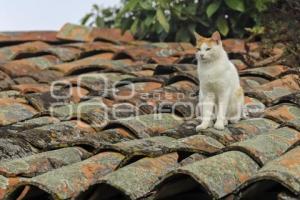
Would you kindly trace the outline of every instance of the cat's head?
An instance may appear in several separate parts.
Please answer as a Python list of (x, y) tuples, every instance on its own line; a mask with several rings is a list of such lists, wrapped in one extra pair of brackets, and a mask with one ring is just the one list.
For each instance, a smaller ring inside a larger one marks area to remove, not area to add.
[(223, 49), (222, 44), (220, 33), (217, 31), (213, 33), (211, 37), (207, 38), (202, 36), (195, 32), (194, 34), (196, 39), (196, 45), (197, 51), (196, 56), (197, 60), (201, 62), (208, 63), (213, 61), (219, 58), (222, 53)]

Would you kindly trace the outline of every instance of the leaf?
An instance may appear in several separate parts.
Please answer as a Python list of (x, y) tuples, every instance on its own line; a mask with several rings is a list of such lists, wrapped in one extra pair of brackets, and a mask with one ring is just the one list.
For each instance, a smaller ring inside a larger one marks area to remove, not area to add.
[(265, 1), (260, 0), (256, 0), (255, 2), (255, 6), (259, 12), (261, 12), (267, 10), (268, 7), (267, 6)]
[(105, 27), (105, 23), (102, 17), (98, 16), (97, 15), (95, 22), (97, 27)]
[(180, 31), (177, 31), (176, 36), (175, 38), (176, 42), (189, 42), (190, 40), (190, 36), (189, 31), (187, 27), (182, 27), (178, 30)]
[(154, 21), (155, 14), (154, 16), (151, 16), (150, 14), (148, 15), (147, 16), (147, 17), (144, 21), (145, 26), (147, 27), (151, 25)]
[(123, 14), (129, 11), (131, 11), (135, 8), (139, 1), (140, 0), (129, 0), (125, 5), (123, 9), (120, 11), (116, 17), (116, 18), (120, 18), (124, 15)]
[(113, 13), (111, 9), (103, 9), (102, 12), (103, 16), (105, 16), (109, 17), (113, 15)]
[(226, 5), (230, 8), (237, 11), (241, 12), (245, 12), (245, 9), (244, 0), (225, 0)]
[(124, 35), (125, 31), (129, 30), (132, 24), (132, 20), (127, 18), (121, 21), (123, 22), (118, 26), (122, 29), (122, 32)]
[(208, 5), (208, 7), (206, 9), (206, 13), (209, 18), (218, 10), (221, 4), (221, 0), (216, 0), (214, 1)]
[(81, 23), (82, 25), (86, 25), (87, 21), (93, 16), (93, 13), (89, 13), (87, 14), (81, 19)]
[(154, 8), (153, 9), (152, 5), (150, 1), (140, 1), (139, 4), (143, 9), (148, 10), (153, 10)]
[(217, 23), (217, 27), (219, 31), (220, 31), (223, 36), (227, 36), (227, 35), (229, 31), (228, 23), (225, 18), (223, 18), (222, 16), (218, 18)]
[(124, 6), (124, 10), (129, 11), (133, 10), (136, 6), (138, 4), (139, 0), (129, 0), (127, 4)]
[(157, 3), (163, 8), (169, 8), (169, 4), (170, 4), (169, 0), (156, 0)]
[(168, 33), (170, 31), (170, 27), (169, 23), (166, 18), (161, 8), (158, 8), (156, 13), (157, 19), (158, 21), (165, 31), (166, 32)]
[(92, 6), (95, 11), (99, 11), (100, 9), (98, 5), (97, 4), (93, 4)]
[(193, 35), (196, 29), (197, 24), (193, 23), (194, 24), (189, 24), (188, 29), (190, 34)]
[(138, 27), (139, 19), (136, 19), (132, 25), (131, 24), (130, 30), (132, 34), (136, 34), (137, 32)]
[(188, 6), (184, 7), (183, 8), (184, 13), (188, 15), (195, 15), (197, 11), (197, 6), (196, 6), (192, 3), (191, 2)]
[(199, 18), (198, 18), (196, 19), (195, 20), (195, 21), (206, 27), (210, 27), (210, 23), (207, 21), (203, 19)]

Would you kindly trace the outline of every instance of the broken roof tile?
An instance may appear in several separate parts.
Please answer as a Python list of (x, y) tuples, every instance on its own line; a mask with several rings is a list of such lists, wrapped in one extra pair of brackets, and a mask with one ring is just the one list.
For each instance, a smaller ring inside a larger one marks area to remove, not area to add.
[[(201, 195), (205, 196), (210, 199), (218, 199), (227, 196), (233, 192), (242, 184), (253, 176), (258, 171), (259, 167), (252, 159), (242, 152), (234, 151), (224, 153), (202, 160), (193, 163), (179, 168), (171, 172), (163, 178), (156, 186), (157, 191), (156, 199), (171, 198), (181, 194), (182, 193), (194, 190)], [(173, 189), (176, 185), (176, 190)]]
[(68, 23), (61, 28), (62, 29), (58, 32), (57, 37), (57, 38), (65, 40), (78, 41), (85, 41), (89, 42), (97, 40), (109, 41), (114, 42), (128, 42), (133, 40), (133, 36), (128, 32), (126, 32), (123, 36), (120, 29), (95, 28), (76, 25)]
[(15, 177), (19, 176), (26, 177), (33, 177), (63, 166), (82, 161), (82, 160), (86, 159), (89, 155), (86, 151), (80, 148), (76, 147), (69, 147), (71, 148), (66, 148), (45, 152), (22, 158), (0, 163), (0, 174), (7, 177)]

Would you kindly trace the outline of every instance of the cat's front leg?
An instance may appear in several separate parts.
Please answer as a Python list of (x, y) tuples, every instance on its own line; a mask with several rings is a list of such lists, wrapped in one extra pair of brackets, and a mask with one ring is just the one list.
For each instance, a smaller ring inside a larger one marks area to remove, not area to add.
[(214, 125), (214, 128), (219, 130), (223, 130), (228, 123), (228, 119), (226, 117), (227, 110), (228, 108), (229, 98), (230, 98), (228, 93), (223, 93), (225, 94), (220, 94), (218, 98), (217, 113), (217, 119)]
[(198, 132), (198, 131), (206, 129), (211, 125), (214, 105), (215, 103), (215, 98), (213, 94), (208, 94), (203, 98), (203, 102), (200, 102), (200, 106), (202, 110), (201, 113), (202, 114), (201, 117), (202, 121), (201, 124), (196, 127), (196, 131)]

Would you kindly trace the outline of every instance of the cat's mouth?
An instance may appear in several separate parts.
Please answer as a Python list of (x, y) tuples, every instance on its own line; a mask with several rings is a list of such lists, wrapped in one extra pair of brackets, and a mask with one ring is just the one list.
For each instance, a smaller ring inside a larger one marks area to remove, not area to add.
[(205, 63), (210, 63), (212, 61), (209, 59), (203, 58), (199, 60), (200, 62)]
[(208, 59), (203, 57), (199, 57), (201, 56), (197, 57), (198, 60), (203, 61), (208, 61)]

